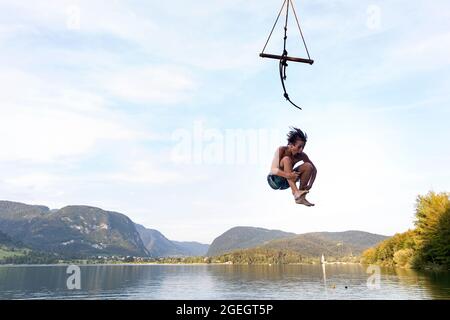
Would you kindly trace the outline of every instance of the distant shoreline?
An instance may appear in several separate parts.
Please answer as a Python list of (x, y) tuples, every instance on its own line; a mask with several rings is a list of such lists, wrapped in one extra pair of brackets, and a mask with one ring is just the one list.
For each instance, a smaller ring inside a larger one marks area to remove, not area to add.
[[(281, 264), (259, 263), (252, 264), (238, 263), (184, 263), (163, 263), (159, 262), (131, 263), (78, 263), (74, 262), (72, 263), (43, 264), (0, 264), (0, 267), (6, 267), (35, 266), (39, 267), (50, 266), (68, 266), (72, 265), (87, 266), (131, 266), (154, 265), (180, 266), (183, 265), (187, 266), (194, 265), (202, 266), (213, 265), (223, 265), (246, 266), (274, 266), (297, 265), (321, 265), (321, 263), (287, 263)], [(355, 262), (331, 262), (324, 265), (333, 265), (337, 264), (342, 265), (364, 265), (366, 264)]]
[[(321, 263), (291, 263), (277, 264), (261, 263), (257, 264), (233, 263), (218, 263), (220, 262), (212, 263), (163, 263), (159, 262), (131, 263), (126, 263), (122, 262), (118, 263), (78, 263), (74, 262), (72, 263), (44, 264), (0, 264), (0, 268), (5, 267), (67, 267), (71, 265), (84, 266), (268, 266), (272, 267), (281, 266), (312, 266), (321, 265)], [(397, 266), (389, 266), (374, 264), (382, 268), (389, 268), (422, 271), (445, 272), (449, 272), (450, 270), (440, 267), (429, 267), (421, 269), (408, 268)], [(324, 265), (353, 265), (368, 266), (372, 264), (356, 262), (328, 262)]]

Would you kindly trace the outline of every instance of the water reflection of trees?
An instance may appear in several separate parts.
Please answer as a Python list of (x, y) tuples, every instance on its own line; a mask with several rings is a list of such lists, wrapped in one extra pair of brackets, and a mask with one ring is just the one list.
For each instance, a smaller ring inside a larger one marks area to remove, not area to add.
[(425, 297), (429, 297), (433, 299), (450, 299), (450, 273), (443, 271), (421, 270), (408, 269), (404, 268), (390, 268), (391, 272), (395, 273), (398, 278), (400, 283), (405, 285), (409, 287), (414, 286), (423, 291)]
[(430, 271), (427, 270), (418, 272), (423, 276), (426, 290), (427, 289), (430, 294), (433, 299), (450, 299), (450, 272), (436, 271)]

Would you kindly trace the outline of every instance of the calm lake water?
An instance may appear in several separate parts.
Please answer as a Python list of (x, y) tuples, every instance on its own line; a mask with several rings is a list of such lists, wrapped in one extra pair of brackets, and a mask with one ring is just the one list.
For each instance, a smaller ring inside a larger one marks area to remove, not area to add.
[(355, 264), (326, 265), (324, 274), (323, 265), (271, 265), (249, 266), (227, 265), (80, 265), (80, 289), (68, 290), (67, 281), (72, 274), (67, 274), (67, 266), (0, 266), (0, 299), (178, 299), (345, 299), (450, 299), (450, 274), (446, 272), (420, 272), (402, 269), (382, 268), (379, 277), (374, 276), (368, 281), (371, 274), (367, 273), (367, 266)]

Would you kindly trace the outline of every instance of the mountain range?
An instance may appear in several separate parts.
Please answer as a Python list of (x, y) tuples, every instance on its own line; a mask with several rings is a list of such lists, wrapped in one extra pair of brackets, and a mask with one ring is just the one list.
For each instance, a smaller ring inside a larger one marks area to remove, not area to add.
[(291, 237), (297, 235), (294, 233), (290, 233), (277, 230), (270, 230), (262, 228), (250, 227), (235, 227), (230, 229), (215, 239), (212, 243), (207, 253), (207, 256), (216, 256), (233, 250), (249, 248), (261, 245), (272, 240)]
[(312, 257), (321, 255), (317, 253), (320, 253), (330, 257), (339, 258), (353, 256), (359, 256), (365, 250), (376, 245), (389, 237), (361, 231), (345, 231), (343, 232), (321, 232), (300, 234), (286, 239), (280, 239), (271, 241), (263, 245), (265, 248), (281, 250), (289, 250), (300, 254), (303, 256)]
[(0, 244), (18, 244), (36, 251), (55, 253), (68, 257), (116, 256), (156, 257), (216, 256), (237, 250), (259, 247), (281, 250), (289, 250), (298, 252), (306, 256), (316, 256), (323, 254), (337, 256), (358, 255), (364, 250), (373, 246), (388, 237), (360, 231), (332, 232), (323, 232), (300, 234), (254, 227), (234, 227), (215, 238), (211, 245), (194, 242), (187, 242), (169, 240), (160, 232), (135, 223), (128, 217), (122, 213), (104, 210), (94, 207), (78, 205), (67, 206), (60, 209), (50, 209), (46, 206), (32, 205), (9, 201), (0, 201)]
[(143, 225), (135, 224), (136, 228), (140, 235), (146, 249), (153, 255), (159, 257), (171, 256), (175, 257), (190, 256), (201, 256), (205, 255), (210, 245), (196, 242), (181, 242), (167, 239), (162, 233), (157, 230), (145, 228)]
[(14, 240), (19, 241), (25, 246), (35, 250), (59, 253), (70, 257), (76, 256), (110, 255), (115, 254), (120, 255), (145, 256), (149, 255), (132, 221), (126, 216), (120, 213), (109, 211), (87, 206), (67, 206), (58, 210), (52, 210), (44, 206), (36, 206), (7, 201), (0, 201), (0, 230)]
[(135, 223), (125, 215), (121, 213), (103, 210), (99, 208), (87, 206), (67, 206), (63, 208), (50, 210), (49, 207), (32, 205), (8, 201), (0, 201), (0, 241), (4, 238), (20, 242), (24, 246), (36, 250), (57, 253), (68, 257), (110, 255), (149, 257), (184, 256), (204, 255), (210, 245), (193, 242), (186, 242), (170, 241), (157, 230), (149, 229)]
[(282, 231), (251, 227), (236, 227), (227, 231), (213, 241), (207, 253), (208, 256), (216, 256), (231, 252), (240, 249), (248, 249), (256, 247), (260, 247), (269, 249), (286, 250), (292, 251), (300, 254), (304, 256), (316, 257), (322, 254), (335, 257), (354, 256), (360, 255), (365, 250), (388, 238), (387, 236), (379, 235), (361, 231), (329, 232), (320, 232), (300, 234), (288, 233)]

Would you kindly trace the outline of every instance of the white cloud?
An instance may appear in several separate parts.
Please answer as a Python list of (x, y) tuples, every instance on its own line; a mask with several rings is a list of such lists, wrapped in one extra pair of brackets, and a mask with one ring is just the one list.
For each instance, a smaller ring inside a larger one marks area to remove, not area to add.
[(393, 51), (393, 58), (395, 64), (407, 65), (414, 70), (427, 70), (444, 67), (450, 65), (450, 32), (442, 31), (444, 32), (429, 35), (428, 31), (415, 34), (415, 37), (411, 38), (400, 43), (397, 46)]
[(166, 66), (157, 65), (151, 66), (132, 67), (115, 70), (111, 72), (107, 71), (99, 75), (93, 76), (93, 82), (97, 83), (112, 95), (127, 101), (138, 103), (156, 103), (171, 104), (183, 102), (191, 97), (197, 85), (190, 74), (182, 69), (171, 66)]
[(8, 110), (12, 111), (16, 109), (47, 110), (61, 111), (62, 110), (86, 114), (96, 114), (107, 110), (106, 104), (106, 100), (100, 95), (78, 88), (70, 82), (70, 79), (61, 79), (58, 77), (52, 77), (44, 74), (42, 75), (11, 68), (2, 68), (0, 74), (0, 84), (3, 89), (0, 93), (0, 110), (4, 111)]
[[(18, 21), (9, 21), (8, 27), (3, 26), (4, 30), (3, 34), (8, 34), (9, 38), (18, 34), (31, 36), (40, 34), (44, 36), (50, 30), (60, 36), (65, 35), (112, 37), (127, 43), (126, 49), (132, 51), (137, 48), (150, 57), (210, 70), (218, 70), (242, 68), (250, 69), (259, 67), (257, 56), (265, 36), (262, 32), (259, 39), (255, 40), (253, 35), (254, 27), (238, 28), (237, 32), (230, 33), (227, 29), (235, 26), (236, 19), (225, 19), (225, 14), (238, 6), (242, 10), (249, 13), (249, 17), (256, 19), (255, 14), (262, 11), (247, 12), (257, 8), (257, 3), (239, 0), (232, 3), (220, 1), (191, 4), (186, 7), (180, 2), (177, 6), (172, 3), (167, 7), (154, 3), (149, 6), (144, 4), (140, 7), (134, 6), (117, 1), (79, 1), (75, 4), (71, 1), (57, 1), (41, 1), (38, 7), (12, 1), (8, 1), (3, 4), (3, 12), (14, 11), (18, 14)], [(71, 19), (68, 9), (74, 6), (79, 8), (80, 29), (70, 30), (67, 26), (67, 22)], [(159, 13), (166, 14), (168, 9), (176, 19), (163, 19)]]
[(29, 188), (42, 190), (54, 185), (54, 183), (60, 180), (60, 179), (57, 175), (45, 173), (40, 173), (36, 172), (26, 175), (20, 175), (7, 177), (3, 179), (3, 182), (7, 184), (11, 187), (26, 189)]
[(0, 92), (0, 142), (3, 146), (0, 150), (0, 160), (5, 161), (25, 160), (40, 162), (52, 162), (61, 157), (67, 157), (85, 154), (91, 150), (98, 143), (103, 140), (130, 140), (139, 135), (138, 130), (124, 126), (114, 112), (106, 112), (105, 100), (99, 95), (67, 86), (63, 83), (45, 77), (41, 78), (28, 72), (12, 69), (2, 69), (0, 73), (0, 86), (5, 89)]
[(74, 156), (87, 153), (101, 140), (117, 140), (132, 139), (133, 133), (119, 124), (85, 116), (71, 112), (42, 110), (29, 110), (23, 111), (15, 110), (1, 113), (0, 124), (0, 142), (2, 146), (0, 153), (0, 159), (4, 161), (25, 160), (40, 162), (56, 161), (60, 157)]
[[(153, 25), (149, 19), (138, 19), (137, 14), (138, 10), (134, 10), (125, 3), (118, 1), (112, 1), (100, 0), (92, 1), (80, 0), (75, 2), (70, 0), (63, 0), (59, 1), (45, 0), (40, 1), (39, 6), (37, 6), (28, 1), (13, 1), (3, 0), (0, 6), (3, 12), (15, 12), (15, 19), (9, 20), (8, 15), (4, 19), (11, 25), (25, 25), (34, 30), (43, 29), (51, 29), (55, 31), (83, 32), (112, 34), (122, 38), (142, 39), (152, 31)], [(75, 19), (80, 21), (79, 29), (71, 29), (69, 25), (73, 18), (74, 14), (80, 15)], [(74, 8), (78, 10), (71, 10)]]
[(125, 164), (126, 169), (122, 172), (118, 171), (101, 176), (101, 180), (125, 183), (153, 185), (172, 183), (179, 183), (184, 175), (180, 172), (171, 171), (161, 165), (162, 164), (157, 165), (147, 160), (133, 160)]

